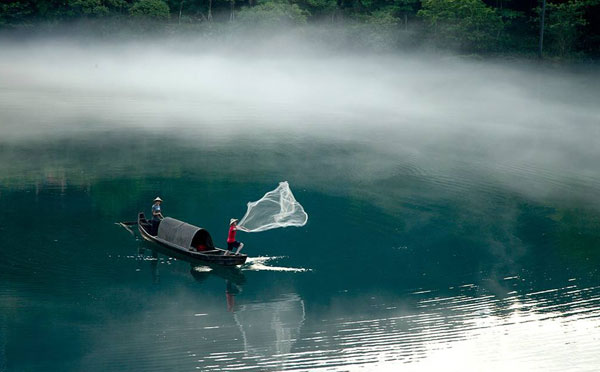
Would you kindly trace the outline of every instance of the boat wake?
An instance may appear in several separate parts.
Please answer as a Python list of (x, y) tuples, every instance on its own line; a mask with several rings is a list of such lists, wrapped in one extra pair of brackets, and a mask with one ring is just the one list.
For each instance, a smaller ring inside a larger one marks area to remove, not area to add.
[(284, 267), (276, 266), (272, 266), (267, 263), (277, 259), (283, 258), (283, 256), (274, 256), (272, 257), (248, 257), (246, 262), (244, 266), (242, 266), (242, 270), (247, 271), (268, 271), (291, 272), (304, 272), (311, 271), (310, 269), (302, 268)]
[(193, 270), (200, 273), (210, 272), (214, 270), (210, 267), (206, 266), (196, 266), (192, 268), (194, 269)]

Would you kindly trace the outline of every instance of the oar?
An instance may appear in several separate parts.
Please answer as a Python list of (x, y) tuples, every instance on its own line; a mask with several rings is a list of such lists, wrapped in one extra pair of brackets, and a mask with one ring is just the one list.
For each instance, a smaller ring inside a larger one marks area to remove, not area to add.
[(136, 225), (137, 223), (138, 222), (133, 222), (129, 221), (131, 222), (122, 222), (114, 223), (118, 225), (119, 225), (124, 228), (133, 235), (135, 235), (134, 231), (129, 228), (129, 226)]

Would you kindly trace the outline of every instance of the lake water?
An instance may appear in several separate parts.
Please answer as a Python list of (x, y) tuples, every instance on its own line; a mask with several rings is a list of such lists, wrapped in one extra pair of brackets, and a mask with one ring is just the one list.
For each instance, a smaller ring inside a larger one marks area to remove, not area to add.
[[(6, 44), (0, 68), (0, 371), (222, 371), (370, 371), (423, 370), (490, 371), (595, 371), (600, 365), (600, 120), (598, 71), (578, 71), (418, 57), (286, 57), (199, 55), (148, 48), (94, 50), (91, 46), (42, 44), (25, 47)], [(134, 220), (138, 211), (149, 213), (154, 196), (162, 196), (164, 214), (207, 228), (218, 246), (224, 246), (229, 218), (244, 215), (247, 201), (254, 201), (286, 179), (310, 217), (307, 226), (237, 235), (250, 259), (239, 269), (212, 268), (174, 258), (114, 223)]]

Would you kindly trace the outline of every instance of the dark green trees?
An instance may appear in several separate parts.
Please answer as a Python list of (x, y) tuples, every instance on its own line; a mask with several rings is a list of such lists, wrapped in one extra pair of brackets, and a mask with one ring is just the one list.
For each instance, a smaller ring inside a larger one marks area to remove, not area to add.
[(285, 0), (277, 0), (275, 1), (260, 1), (257, 5), (250, 7), (244, 7), (238, 12), (237, 19), (239, 22), (251, 25), (268, 26), (297, 25), (306, 23), (308, 12), (302, 9), (296, 4), (292, 4)]
[(599, 4), (599, 0), (570, 0), (561, 3), (547, 2), (545, 25), (545, 31), (546, 37), (545, 41), (546, 51), (551, 55), (556, 55), (562, 57), (568, 56), (576, 50), (581, 38), (586, 37), (583, 33), (584, 28), (588, 23), (586, 17), (586, 11)]
[(97, 17), (106, 16), (112, 13), (121, 13), (125, 9), (127, 9), (128, 3), (123, 0), (74, 0), (69, 3), (69, 8), (75, 13), (73, 14), (89, 17)]
[(477, 51), (490, 51), (496, 49), (504, 26), (502, 18), (496, 10), (488, 6), (482, 0), (424, 0), (418, 14), (425, 21), (428, 30), (436, 41), (463, 49), (471, 49)]
[(129, 12), (132, 16), (137, 17), (158, 20), (165, 20), (169, 18), (170, 12), (168, 5), (164, 1), (160, 0), (138, 0), (129, 8)]
[[(213, 33), (230, 27), (214, 28), (212, 22), (230, 25), (240, 24), (256, 26), (295, 26), (311, 23), (345, 25), (349, 39), (358, 39), (391, 48), (407, 45), (414, 47), (433, 44), (437, 47), (469, 53), (491, 53), (533, 55), (537, 52), (540, 33), (540, 0), (285, 0), (0, 0), (0, 28), (17, 27), (43, 22), (54, 24), (84, 18), (99, 23), (110, 17), (112, 25), (135, 23), (145, 20), (162, 23), (172, 30), (179, 24), (185, 24), (186, 30), (205, 23), (211, 27), (198, 27)], [(544, 55), (550, 57), (600, 56), (600, 0), (546, 0)]]

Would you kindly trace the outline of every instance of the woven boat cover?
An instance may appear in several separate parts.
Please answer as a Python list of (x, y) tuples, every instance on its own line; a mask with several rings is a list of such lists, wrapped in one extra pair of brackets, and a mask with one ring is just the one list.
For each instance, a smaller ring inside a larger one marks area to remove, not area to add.
[(166, 217), (160, 222), (157, 236), (166, 241), (188, 249), (189, 249), (197, 232), (205, 230), (201, 228), (170, 217)]

